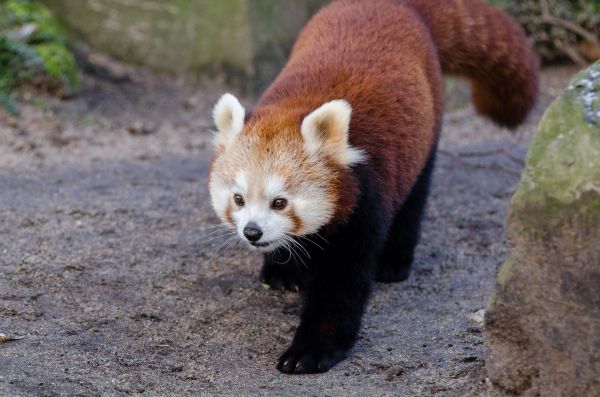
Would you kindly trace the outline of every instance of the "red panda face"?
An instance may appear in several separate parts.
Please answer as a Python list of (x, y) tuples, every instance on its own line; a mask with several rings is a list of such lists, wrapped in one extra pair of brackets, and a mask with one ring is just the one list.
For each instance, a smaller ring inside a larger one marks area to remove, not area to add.
[[(308, 235), (316, 232), (331, 220), (335, 213), (339, 194), (338, 181), (339, 165), (345, 162), (346, 166), (362, 159), (362, 153), (347, 144), (347, 137), (326, 137), (327, 128), (336, 128), (336, 119), (323, 118), (318, 109), (305, 118), (303, 124), (283, 123), (270, 119), (244, 124), (244, 110), (235, 97), (225, 94), (215, 108), (214, 116), (218, 131), (215, 137), (215, 155), (209, 180), (209, 188), (213, 207), (223, 222), (235, 229), (238, 235), (251, 249), (266, 252), (291, 244), (294, 237)], [(345, 104), (338, 102), (336, 111), (347, 109)]]
[[(237, 156), (232, 152), (223, 152), (221, 161), (217, 160), (210, 183), (213, 206), (224, 222), (236, 230), (239, 237), (252, 249), (263, 251), (269, 251), (289, 243), (291, 237), (313, 233), (330, 220), (334, 210), (334, 203), (328, 192), (327, 181), (317, 182), (317, 186), (312, 186), (312, 182), (302, 181), (299, 175), (284, 174), (281, 169), (273, 168), (273, 163), (260, 165), (253, 163), (252, 159), (246, 163), (248, 167), (228, 165), (225, 156)], [(219, 169), (231, 166), (233, 171), (220, 173)]]

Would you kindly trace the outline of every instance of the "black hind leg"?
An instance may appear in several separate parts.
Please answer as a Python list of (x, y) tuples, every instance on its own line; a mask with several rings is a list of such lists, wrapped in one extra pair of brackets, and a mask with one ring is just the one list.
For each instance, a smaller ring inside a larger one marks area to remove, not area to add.
[(383, 249), (379, 257), (376, 280), (383, 282), (394, 282), (406, 280), (409, 276), (414, 256), (414, 251), (420, 236), (420, 224), (424, 212), (429, 191), (430, 182), (435, 160), (435, 151), (433, 151), (427, 164), (422, 172), (408, 197), (400, 209), (396, 214)]

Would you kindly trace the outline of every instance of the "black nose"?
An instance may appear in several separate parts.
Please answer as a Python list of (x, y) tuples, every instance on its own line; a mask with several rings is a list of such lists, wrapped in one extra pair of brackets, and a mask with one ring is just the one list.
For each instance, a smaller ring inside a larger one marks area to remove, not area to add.
[(256, 223), (251, 222), (247, 224), (243, 231), (244, 236), (251, 242), (256, 242), (262, 237), (263, 233), (262, 231)]

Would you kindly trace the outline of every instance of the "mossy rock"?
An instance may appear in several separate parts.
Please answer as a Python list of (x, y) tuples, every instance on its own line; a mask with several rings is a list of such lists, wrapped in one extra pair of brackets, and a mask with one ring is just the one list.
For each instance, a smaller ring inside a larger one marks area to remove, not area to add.
[[(516, 210), (524, 209), (524, 216), (532, 207), (543, 211), (562, 208), (579, 199), (586, 193), (600, 193), (600, 61), (575, 77), (568, 88), (547, 110), (531, 145), (527, 158), (526, 169), (512, 204)], [(536, 210), (531, 216), (540, 216)]]
[(95, 48), (125, 61), (149, 66), (154, 69), (180, 75), (199, 77), (222, 75), (229, 82), (248, 92), (256, 92), (269, 83), (286, 60), (296, 35), (310, 17), (326, 0), (122, 0), (42, 0), (72, 29), (85, 41)]
[(493, 298), (486, 314), (486, 342), (488, 354), (486, 365), (489, 377), (499, 394), (522, 395), (571, 395), (575, 396), (600, 395), (600, 362), (597, 355), (600, 344), (600, 196), (600, 62), (575, 77), (569, 87), (548, 109), (532, 142), (519, 188), (512, 201), (508, 224), (509, 258), (499, 271)]

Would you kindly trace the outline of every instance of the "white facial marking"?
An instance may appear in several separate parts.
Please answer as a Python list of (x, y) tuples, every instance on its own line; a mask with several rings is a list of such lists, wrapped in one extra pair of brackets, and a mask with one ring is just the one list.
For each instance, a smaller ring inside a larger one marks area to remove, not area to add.
[(226, 210), (229, 200), (231, 200), (230, 188), (216, 178), (211, 178), (209, 182), (209, 187), (211, 199), (211, 202), (215, 211), (224, 222), (226, 222), (225, 215)]
[(330, 221), (334, 214), (334, 205), (327, 193), (324, 189), (317, 187), (312, 188), (308, 187), (302, 191), (300, 195), (294, 199), (294, 208), (302, 223), (302, 228), (298, 234), (309, 234), (317, 232), (319, 228)]
[(236, 186), (237, 187), (239, 191), (235, 193), (243, 195), (245, 197), (248, 193), (248, 182), (246, 173), (242, 171), (241, 171), (236, 174), (235, 180)]
[(273, 199), (282, 195), (284, 188), (284, 182), (282, 178), (278, 176), (269, 176), (266, 181), (264, 190), (265, 196), (268, 200), (269, 198)]
[[(248, 243), (251, 248), (261, 251), (270, 251), (282, 245), (285, 234), (291, 231), (293, 227), (293, 222), (286, 216), (271, 208), (272, 199), (285, 194), (283, 190), (284, 185), (282, 177), (270, 175), (263, 181), (259, 181), (256, 186), (248, 186), (248, 180), (245, 172), (241, 171), (236, 175), (234, 188), (244, 197), (244, 207), (235, 206), (232, 214), (238, 235), (244, 241)], [(255, 242), (259, 244), (270, 243), (265, 247), (260, 247), (254, 246), (248, 241), (244, 235), (244, 228), (250, 223), (254, 223), (259, 227), (263, 234), (261, 238)]]

